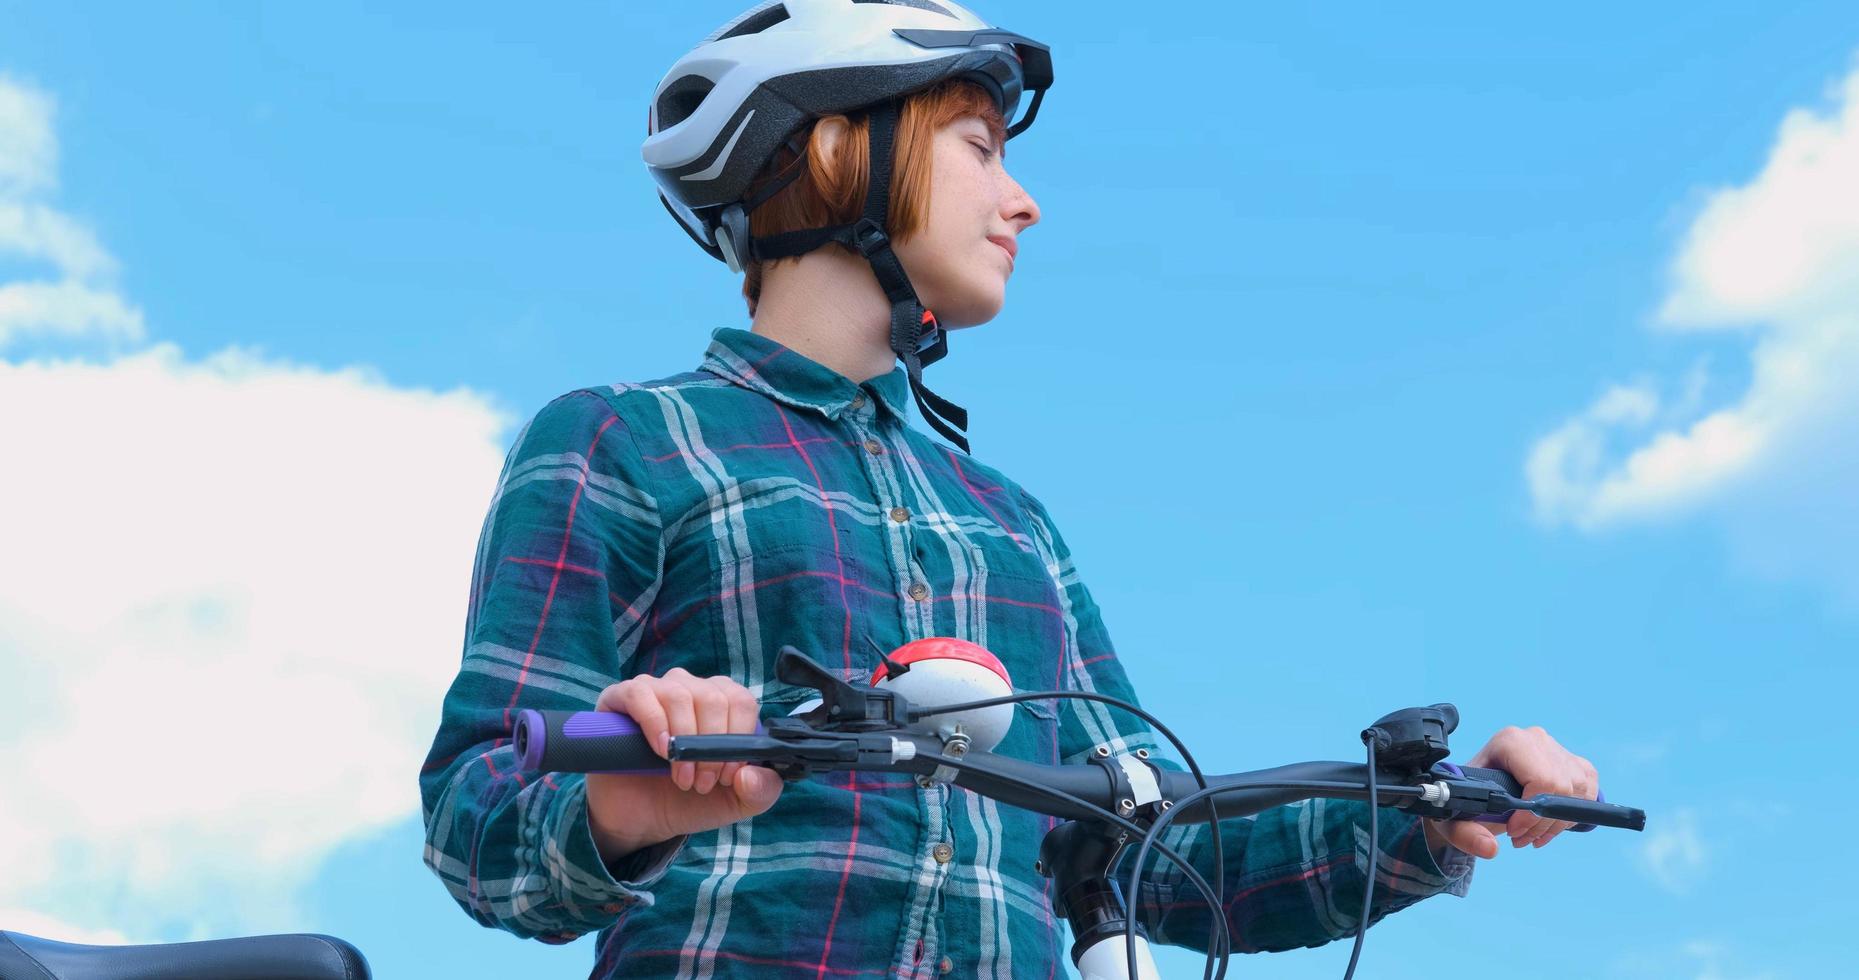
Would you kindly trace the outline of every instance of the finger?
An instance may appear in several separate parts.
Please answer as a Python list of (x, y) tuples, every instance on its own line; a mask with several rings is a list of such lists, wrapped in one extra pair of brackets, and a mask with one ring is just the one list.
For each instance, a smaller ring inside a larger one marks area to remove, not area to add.
[[(1567, 795), (1573, 788), (1564, 758), (1567, 754), (1539, 726), (1526, 729), (1508, 729), (1509, 738), (1501, 750), (1506, 766), (1521, 786), (1520, 796), (1526, 800), (1545, 794)], [(1526, 810), (1517, 810), (1507, 823), (1513, 847), (1524, 847), (1551, 830), (1556, 822)]]
[[(1519, 810), (1514, 812), (1508, 824), (1512, 845), (1519, 848), (1531, 844), (1535, 839), (1551, 830), (1557, 822), (1525, 810)], [(1526, 800), (1536, 795), (1541, 791), (1531, 791), (1527, 787), (1523, 795)]]
[(597, 700), (596, 709), (625, 714), (632, 718), (647, 742), (661, 758), (667, 758), (667, 719), (665, 713), (647, 683), (635, 678), (604, 688)]
[[(707, 735), (724, 734), (729, 732), (730, 709), (728, 697), (713, 679), (706, 679), (689, 682), (686, 686), (692, 697), (698, 733)], [(718, 783), (722, 762), (708, 761), (697, 764), (693, 789), (700, 794), (707, 794)]]
[[(667, 716), (669, 733), (672, 737), (697, 733), (696, 715), (691, 693), (683, 684), (671, 679), (668, 674), (654, 685), (657, 698)], [(672, 777), (675, 785), (686, 792), (692, 788), (695, 776), (695, 763), (680, 761), (672, 764)]]
[[(1568, 822), (1540, 816), (1529, 811), (1519, 810), (1514, 813), (1510, 822), (1513, 847), (1523, 847), (1570, 826)], [(1565, 782), (1538, 781), (1526, 784), (1521, 795), (1526, 799), (1546, 794), (1567, 796), (1573, 794), (1573, 786)]]
[(1514, 813), (1507, 826), (1513, 848), (1520, 848), (1532, 842), (1539, 832), (1546, 829), (1549, 822), (1528, 811), (1519, 810)]
[[(1587, 759), (1575, 755), (1572, 760), (1577, 769), (1569, 795), (1581, 799), (1592, 800), (1597, 799), (1599, 794), (1598, 773)], [(1545, 833), (1538, 835), (1532, 844), (1538, 848), (1543, 847), (1562, 833), (1575, 825), (1571, 822), (1555, 821), (1552, 829)]]
[(1494, 832), (1483, 824), (1469, 820), (1449, 821), (1445, 829), (1448, 843), (1458, 850), (1485, 859), (1494, 858), (1500, 851)]
[[(729, 690), (730, 706), (729, 731), (738, 734), (752, 734), (759, 725), (760, 705), (748, 690), (732, 681)], [(721, 784), (734, 788), (734, 780), (737, 773), (744, 765), (740, 762), (731, 762), (723, 768), (720, 777)]]
[(746, 765), (736, 775), (736, 791), (739, 809), (744, 817), (754, 816), (767, 811), (777, 800), (785, 785), (779, 774), (765, 767)]

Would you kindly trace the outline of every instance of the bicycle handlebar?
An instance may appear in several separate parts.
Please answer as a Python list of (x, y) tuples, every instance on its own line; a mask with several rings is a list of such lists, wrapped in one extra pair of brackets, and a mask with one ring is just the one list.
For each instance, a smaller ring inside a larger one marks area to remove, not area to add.
[[(829, 771), (888, 771), (930, 776), (942, 765), (944, 745), (938, 737), (905, 731), (820, 732), (797, 719), (771, 719), (754, 734), (675, 736), (668, 754), (678, 761), (737, 761), (770, 767), (790, 780)], [(1603, 801), (1543, 794), (1525, 800), (1519, 783), (1505, 771), (1439, 763), (1423, 776), (1402, 778), (1380, 768), (1375, 791), (1389, 805), (1430, 817), (1503, 823), (1517, 809), (1575, 823), (1577, 832), (1604, 826), (1643, 830), (1645, 811)], [(521, 763), (528, 770), (646, 775), (667, 773), (670, 764), (655, 752), (630, 716), (607, 711), (528, 711), (520, 713), (513, 740)], [(961, 756), (966, 765), (948, 777), (950, 782), (1007, 804), (1067, 820), (1097, 818), (1100, 810), (1082, 808), (1029, 787), (1057, 790), (1096, 808), (1115, 810), (1125, 800), (1108, 765), (1042, 765), (988, 752), (973, 751)], [(1361, 763), (1306, 762), (1257, 771), (1208, 776), (1207, 784), (1218, 791), (1210, 798), (1222, 818), (1255, 814), (1273, 807), (1312, 798), (1368, 800), (1368, 768)], [(1169, 806), (1199, 789), (1190, 775), (1150, 764), (1159, 794), (1141, 805), (1164, 801)], [(1209, 799), (1201, 799), (1171, 819), (1178, 823), (1207, 821)]]
[[(1153, 978), (1139, 930), (1106, 870), (1132, 835), (1142, 838), (1127, 893), (1139, 894), (1144, 858), (1152, 848), (1173, 863), (1214, 909), (1224, 906), (1223, 893), (1158, 838), (1168, 825), (1248, 815), (1314, 797), (1362, 801), (1432, 818), (1506, 822), (1517, 810), (1575, 823), (1577, 832), (1605, 826), (1644, 830), (1645, 812), (1604, 801), (1543, 794), (1526, 799), (1517, 781), (1505, 771), (1448, 764), (1448, 735), (1458, 726), (1457, 708), (1444, 703), (1392, 712), (1361, 732), (1367, 763), (1309, 762), (1201, 779), (1186, 747), (1159, 721), (1133, 704), (1088, 691), (1025, 692), (959, 704), (916, 707), (895, 690), (852, 684), (788, 646), (775, 662), (779, 679), (821, 691), (817, 706), (798, 716), (766, 718), (753, 734), (674, 736), (666, 752), (672, 761), (739, 762), (767, 767), (790, 781), (830, 772), (879, 771), (916, 774), (921, 784), (949, 783), (1016, 807), (1062, 819), (1042, 840), (1039, 872), (1055, 881), (1054, 908), (1066, 914), (1077, 938), (1072, 959), (1090, 976)], [(958, 722), (931, 730), (918, 721), (1004, 703), (1045, 698), (1083, 698), (1106, 701), (1143, 718), (1175, 746), (1193, 773), (1160, 768), (1144, 750), (1118, 755), (1099, 745), (1085, 765), (1041, 765), (974, 748)], [(664, 776), (671, 763), (654, 751), (634, 720), (617, 712), (522, 710), (513, 733), (514, 748), (525, 770)], [(1223, 977), (1231, 942), (1223, 916), (1210, 919), (1208, 975)], [(1370, 915), (1378, 821), (1371, 821), (1369, 886), (1345, 980), (1352, 978)], [(1103, 944), (1121, 933), (1126, 954), (1119, 958)], [(1214, 863), (1220, 865), (1220, 835), (1214, 834)]]

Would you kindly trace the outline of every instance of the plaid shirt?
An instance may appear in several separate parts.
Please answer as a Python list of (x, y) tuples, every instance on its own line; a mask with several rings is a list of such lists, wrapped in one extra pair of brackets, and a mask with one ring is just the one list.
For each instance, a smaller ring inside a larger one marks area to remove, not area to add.
[[(475, 562), (462, 666), (444, 701), (442, 723), (420, 776), (429, 865), (464, 909), (482, 924), (555, 943), (599, 929), (594, 977), (1055, 977), (1068, 957), (1048, 882), (1033, 871), (1039, 841), (1055, 821), (947, 785), (920, 788), (911, 776), (855, 772), (791, 783), (765, 815), (652, 847), (604, 866), (590, 837), (582, 775), (519, 773), (509, 738), (518, 709), (588, 709), (609, 683), (680, 666), (698, 676), (729, 675), (761, 698), (765, 715), (786, 714), (811, 693), (775, 680), (774, 655), (790, 643), (851, 680), (867, 681), (880, 652), (929, 635), (961, 637), (993, 650), (1022, 689), (1061, 688), (1135, 697), (1066, 546), (1041, 503), (997, 471), (906, 426), (907, 386), (901, 369), (861, 385), (749, 331), (718, 330), (699, 370), (657, 381), (572, 392), (547, 405), (517, 438), (495, 492)], [(1239, 951), (1321, 944), (1354, 931), (1367, 867), (1365, 805), (1315, 801), (1224, 822), (1226, 913)], [(1100, 744), (1119, 752), (1162, 748), (1147, 726), (1098, 702), (1065, 699), (1056, 705), (1022, 703), (999, 752), (1049, 763), (1080, 763)], [(1471, 858), (1436, 863), (1414, 818), (1384, 809), (1376, 918), (1441, 891), (1465, 893)], [(1203, 899), (1163, 862), (1140, 898), (1140, 917), (1158, 942), (1203, 949), (1209, 922)], [(1211, 875), (1208, 826), (1172, 828), (1165, 840)]]

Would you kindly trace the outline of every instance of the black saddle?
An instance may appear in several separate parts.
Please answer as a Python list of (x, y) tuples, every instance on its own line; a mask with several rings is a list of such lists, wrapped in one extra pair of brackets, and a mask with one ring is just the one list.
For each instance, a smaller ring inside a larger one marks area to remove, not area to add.
[(8, 931), (0, 931), (0, 980), (369, 980), (371, 972), (359, 949), (339, 938), (316, 934), (273, 935), (170, 944), (127, 946), (98, 946), (59, 942)]

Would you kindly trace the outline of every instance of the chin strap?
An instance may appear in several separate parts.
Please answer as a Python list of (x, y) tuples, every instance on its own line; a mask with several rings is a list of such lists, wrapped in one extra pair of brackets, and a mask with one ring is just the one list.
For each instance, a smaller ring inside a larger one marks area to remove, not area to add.
[[(947, 335), (931, 311), (922, 305), (894, 251), (884, 225), (887, 216), (896, 130), (901, 103), (893, 101), (874, 106), (870, 113), (870, 176), (863, 216), (854, 223), (750, 239), (748, 248), (756, 261), (802, 255), (830, 242), (842, 243), (867, 259), (892, 306), (890, 348), (904, 364), (916, 406), (930, 426), (967, 454), (971, 450), (964, 434), (968, 425), (968, 412), (927, 388), (922, 381), (922, 369), (947, 355)], [(773, 193), (767, 190), (754, 203), (759, 204)]]

